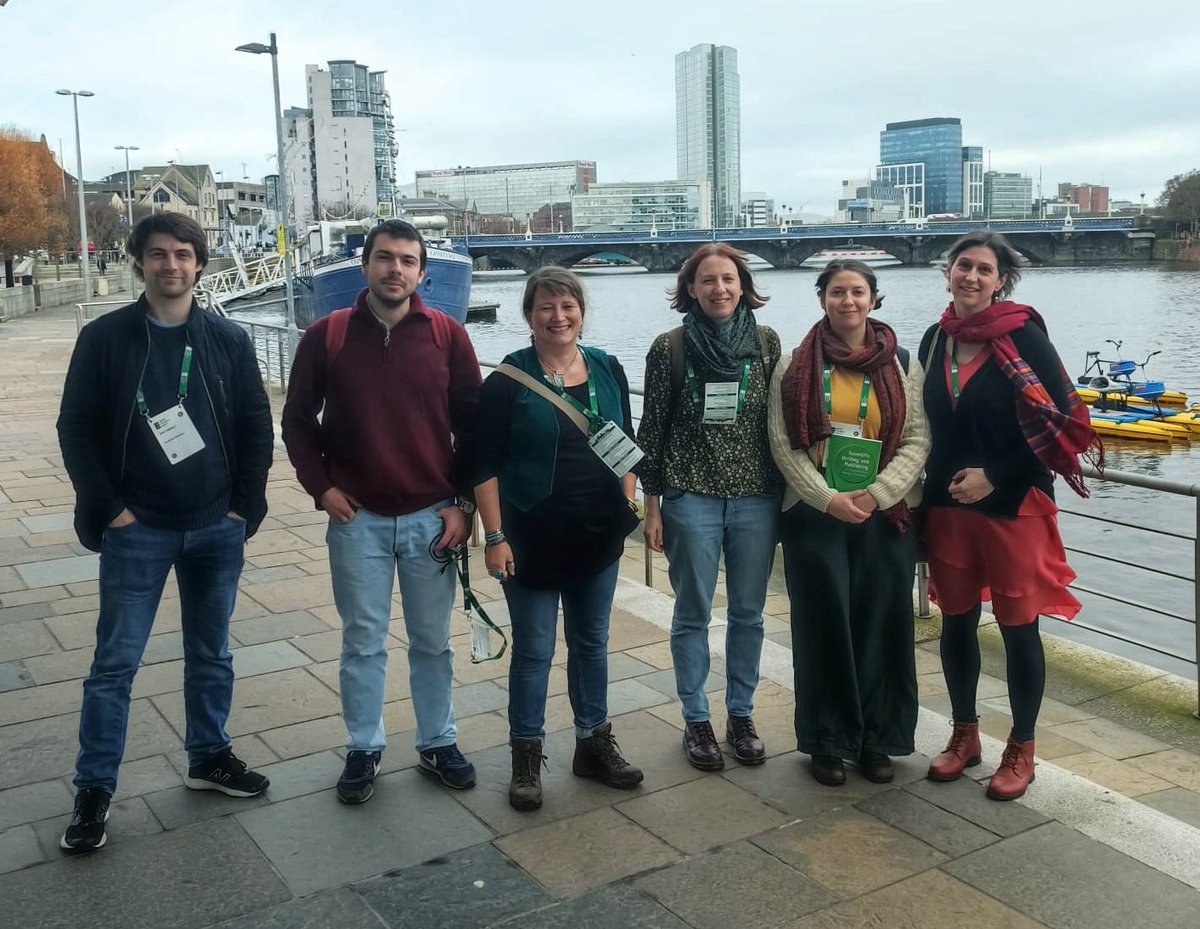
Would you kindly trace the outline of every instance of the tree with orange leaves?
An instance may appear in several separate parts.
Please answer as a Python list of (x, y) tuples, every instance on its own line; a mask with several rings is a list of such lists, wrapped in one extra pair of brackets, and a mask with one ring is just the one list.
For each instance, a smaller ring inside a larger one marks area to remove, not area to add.
[(0, 127), (0, 258), (4, 260), (6, 286), (13, 286), (13, 262), (17, 255), (40, 248), (62, 248), (69, 236), (68, 220), (63, 201), (63, 175), (43, 137), (39, 142), (15, 127)]

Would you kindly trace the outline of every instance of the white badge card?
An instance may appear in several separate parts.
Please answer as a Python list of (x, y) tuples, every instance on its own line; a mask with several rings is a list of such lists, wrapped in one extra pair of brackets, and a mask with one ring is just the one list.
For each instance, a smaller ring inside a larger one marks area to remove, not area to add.
[(618, 477), (622, 477), (644, 457), (644, 453), (629, 436), (612, 421), (606, 421), (589, 439), (589, 445), (595, 453)]
[[(831, 421), (831, 427), (834, 435), (838, 435), (852, 438), (861, 439), (863, 428), (860, 424), (853, 424), (834, 422)], [(830, 443), (826, 440), (824, 451), (822, 457), (821, 467), (824, 468), (828, 466), (828, 456)]]
[(704, 410), (702, 424), (733, 424), (736, 420), (739, 389), (739, 382), (709, 382), (705, 384)]
[(152, 433), (169, 461), (173, 466), (204, 449), (205, 445), (193, 422), (181, 403), (155, 416), (147, 417)]

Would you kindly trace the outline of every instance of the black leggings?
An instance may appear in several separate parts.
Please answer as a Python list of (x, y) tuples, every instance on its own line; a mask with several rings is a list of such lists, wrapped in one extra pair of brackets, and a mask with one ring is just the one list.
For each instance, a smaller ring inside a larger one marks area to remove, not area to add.
[[(1045, 686), (1045, 660), (1037, 617), (1030, 623), (1018, 626), (1000, 626), (1006, 650), (1006, 675), (1013, 722), (1011, 737), (1019, 741), (1032, 740)], [(978, 636), (981, 606), (977, 604), (972, 610), (962, 614), (944, 615), (940, 647), (943, 671), (951, 701), (954, 722), (971, 723), (977, 721), (976, 696), (981, 664)]]

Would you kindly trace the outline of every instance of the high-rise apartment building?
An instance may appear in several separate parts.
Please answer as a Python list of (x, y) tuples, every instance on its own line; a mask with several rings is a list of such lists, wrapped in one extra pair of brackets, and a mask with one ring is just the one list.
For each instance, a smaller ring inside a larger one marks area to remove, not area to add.
[(284, 112), (286, 143), (284, 168), (295, 202), (295, 218), (301, 222), (375, 214), (392, 215), (395, 196), (395, 160), (397, 152), (393, 117), (382, 71), (373, 71), (352, 60), (331, 60), (327, 71), (316, 65), (306, 65), (307, 108), (290, 108)]
[(676, 55), (676, 130), (678, 178), (702, 181), (706, 184), (712, 206), (710, 212), (716, 227), (738, 226), (741, 209), (740, 141), (740, 86), (737, 68), (737, 50), (731, 47), (701, 44)]
[[(889, 123), (880, 135), (880, 164), (876, 170), (877, 180), (900, 189), (907, 197), (911, 216), (965, 212), (964, 193), (965, 153), (962, 144), (961, 120), (957, 118), (929, 118)], [(982, 154), (980, 150), (979, 166), (982, 172)]]

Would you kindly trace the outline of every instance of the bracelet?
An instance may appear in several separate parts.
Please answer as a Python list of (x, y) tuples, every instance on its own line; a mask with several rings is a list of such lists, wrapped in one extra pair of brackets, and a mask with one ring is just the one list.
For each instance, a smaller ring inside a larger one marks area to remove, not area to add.
[(635, 498), (626, 498), (628, 506), (635, 514), (639, 512), (638, 509), (638, 504)]
[(485, 533), (485, 548), (500, 544), (506, 541), (506, 536), (502, 528), (494, 531)]

